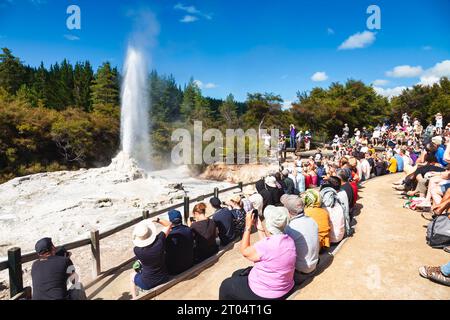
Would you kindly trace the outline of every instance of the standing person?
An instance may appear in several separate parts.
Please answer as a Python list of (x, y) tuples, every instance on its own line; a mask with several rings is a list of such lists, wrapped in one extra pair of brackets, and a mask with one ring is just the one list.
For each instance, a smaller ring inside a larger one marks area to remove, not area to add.
[(211, 206), (215, 209), (215, 213), (214, 213), (212, 218), (216, 225), (218, 229), (218, 235), (220, 239), (220, 243), (223, 247), (227, 245), (234, 240), (235, 236), (235, 230), (234, 217), (232, 213), (228, 208), (222, 207), (222, 203), (219, 198), (215, 197), (211, 197), (210, 202)]
[(289, 215), (287, 209), (283, 207), (268, 206), (264, 211), (265, 223), (265, 227), (257, 217), (256, 227), (258, 231), (259, 241), (252, 246), (250, 242), (250, 236), (252, 227), (255, 223), (255, 214), (251, 213), (247, 214), (245, 231), (241, 243), (240, 251), (243, 256), (255, 264), (253, 267), (238, 270), (233, 273), (231, 277), (224, 280), (221, 285), (219, 291), (219, 300), (251, 300), (286, 299), (294, 286), (294, 274), (296, 262), (296, 249), (294, 241), (291, 237), (283, 233), (286, 226), (289, 220)]
[[(140, 271), (136, 273), (134, 270), (131, 276), (131, 292), (134, 300), (137, 296), (137, 289), (148, 290), (161, 284), (169, 280), (169, 276), (167, 271), (165, 255), (166, 240), (170, 230), (170, 226), (164, 228), (161, 232), (157, 233), (156, 228), (153, 222), (147, 219), (142, 221), (135, 226), (132, 237), (133, 235), (134, 252), (137, 259), (140, 263), (142, 267)], [(159, 221), (158, 217), (155, 221)]]
[(308, 151), (310, 150), (311, 139), (311, 135), (309, 131), (308, 130), (306, 131), (305, 132), (304, 140), (305, 144), (305, 150)]
[(339, 147), (340, 143), (340, 139), (338, 135), (335, 135), (331, 145), (333, 150), (333, 151), (337, 151)]
[(436, 123), (436, 133), (437, 135), (441, 135), (442, 134), (443, 122), (443, 118), (441, 113), (437, 113), (435, 117)]
[(344, 126), (343, 131), (343, 135), (342, 135), (344, 142), (346, 142), (349, 136), (349, 132), (350, 130), (347, 123), (345, 123)]
[(182, 224), (182, 214), (177, 210), (172, 210), (168, 212), (169, 222), (159, 218), (158, 223), (165, 227), (171, 227), (171, 231), (167, 237), (166, 244), (166, 266), (169, 274), (174, 275), (181, 273), (194, 265), (194, 241), (192, 232), (190, 228)]
[(202, 202), (194, 206), (193, 211), (193, 217), (189, 218), (188, 224), (193, 232), (194, 240), (194, 259), (195, 263), (200, 262), (208, 258), (218, 252), (218, 246), (216, 242), (217, 230), (215, 222), (211, 219), (206, 217), (206, 204)]
[(292, 123), (290, 126), (290, 148), (295, 148), (296, 136), (296, 130), (294, 125)]
[(296, 150), (299, 151), (300, 151), (301, 144), (303, 137), (303, 131), (301, 130), (297, 133), (296, 137), (297, 145)]
[(38, 255), (38, 258), (32, 265), (31, 273), (33, 290), (32, 295), (32, 300), (85, 300), (86, 296), (80, 283), (75, 283), (74, 289), (67, 291), (67, 282), (77, 278), (73, 264), (70, 258), (70, 254), (66, 251), (61, 255), (57, 254), (57, 250), (53, 244), (51, 238), (43, 238), (35, 243), (35, 250)]

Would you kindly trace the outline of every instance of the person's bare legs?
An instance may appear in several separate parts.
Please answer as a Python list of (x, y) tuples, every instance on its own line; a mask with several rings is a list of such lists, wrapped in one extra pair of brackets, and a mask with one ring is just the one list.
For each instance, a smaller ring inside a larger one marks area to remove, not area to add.
[(447, 189), (447, 190), (442, 200), (439, 204), (435, 205), (433, 205), (432, 210), (437, 214), (441, 214), (445, 211), (449, 209), (450, 209), (450, 189)]
[(134, 278), (136, 274), (134, 270), (131, 275), (130, 273), (130, 292), (132, 296), (133, 299), (136, 299), (137, 295), (137, 289), (136, 285), (134, 281)]

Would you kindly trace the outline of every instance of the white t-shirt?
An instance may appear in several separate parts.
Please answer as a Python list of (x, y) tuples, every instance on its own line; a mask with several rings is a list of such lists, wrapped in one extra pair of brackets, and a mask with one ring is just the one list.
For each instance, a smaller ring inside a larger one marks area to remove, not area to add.
[(363, 159), (362, 161), (361, 159), (361, 168), (362, 174), (365, 180), (368, 180), (370, 177), (371, 168), (369, 163), (367, 159)]

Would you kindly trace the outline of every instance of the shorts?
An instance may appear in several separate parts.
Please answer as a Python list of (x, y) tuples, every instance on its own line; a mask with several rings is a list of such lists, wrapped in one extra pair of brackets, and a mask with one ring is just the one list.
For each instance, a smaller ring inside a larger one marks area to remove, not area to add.
[(135, 285), (139, 287), (140, 289), (145, 290), (149, 290), (153, 287), (151, 286), (147, 286), (149, 285), (145, 284), (142, 278), (142, 273), (136, 273), (135, 278), (134, 276), (134, 281)]

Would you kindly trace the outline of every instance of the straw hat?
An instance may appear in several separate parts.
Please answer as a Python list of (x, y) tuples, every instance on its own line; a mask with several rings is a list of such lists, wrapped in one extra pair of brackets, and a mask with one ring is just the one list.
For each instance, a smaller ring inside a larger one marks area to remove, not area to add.
[(151, 220), (147, 219), (138, 223), (135, 227), (133, 231), (133, 244), (137, 247), (144, 247), (148, 246), (154, 242), (157, 234), (156, 233), (156, 228), (154, 224)]

